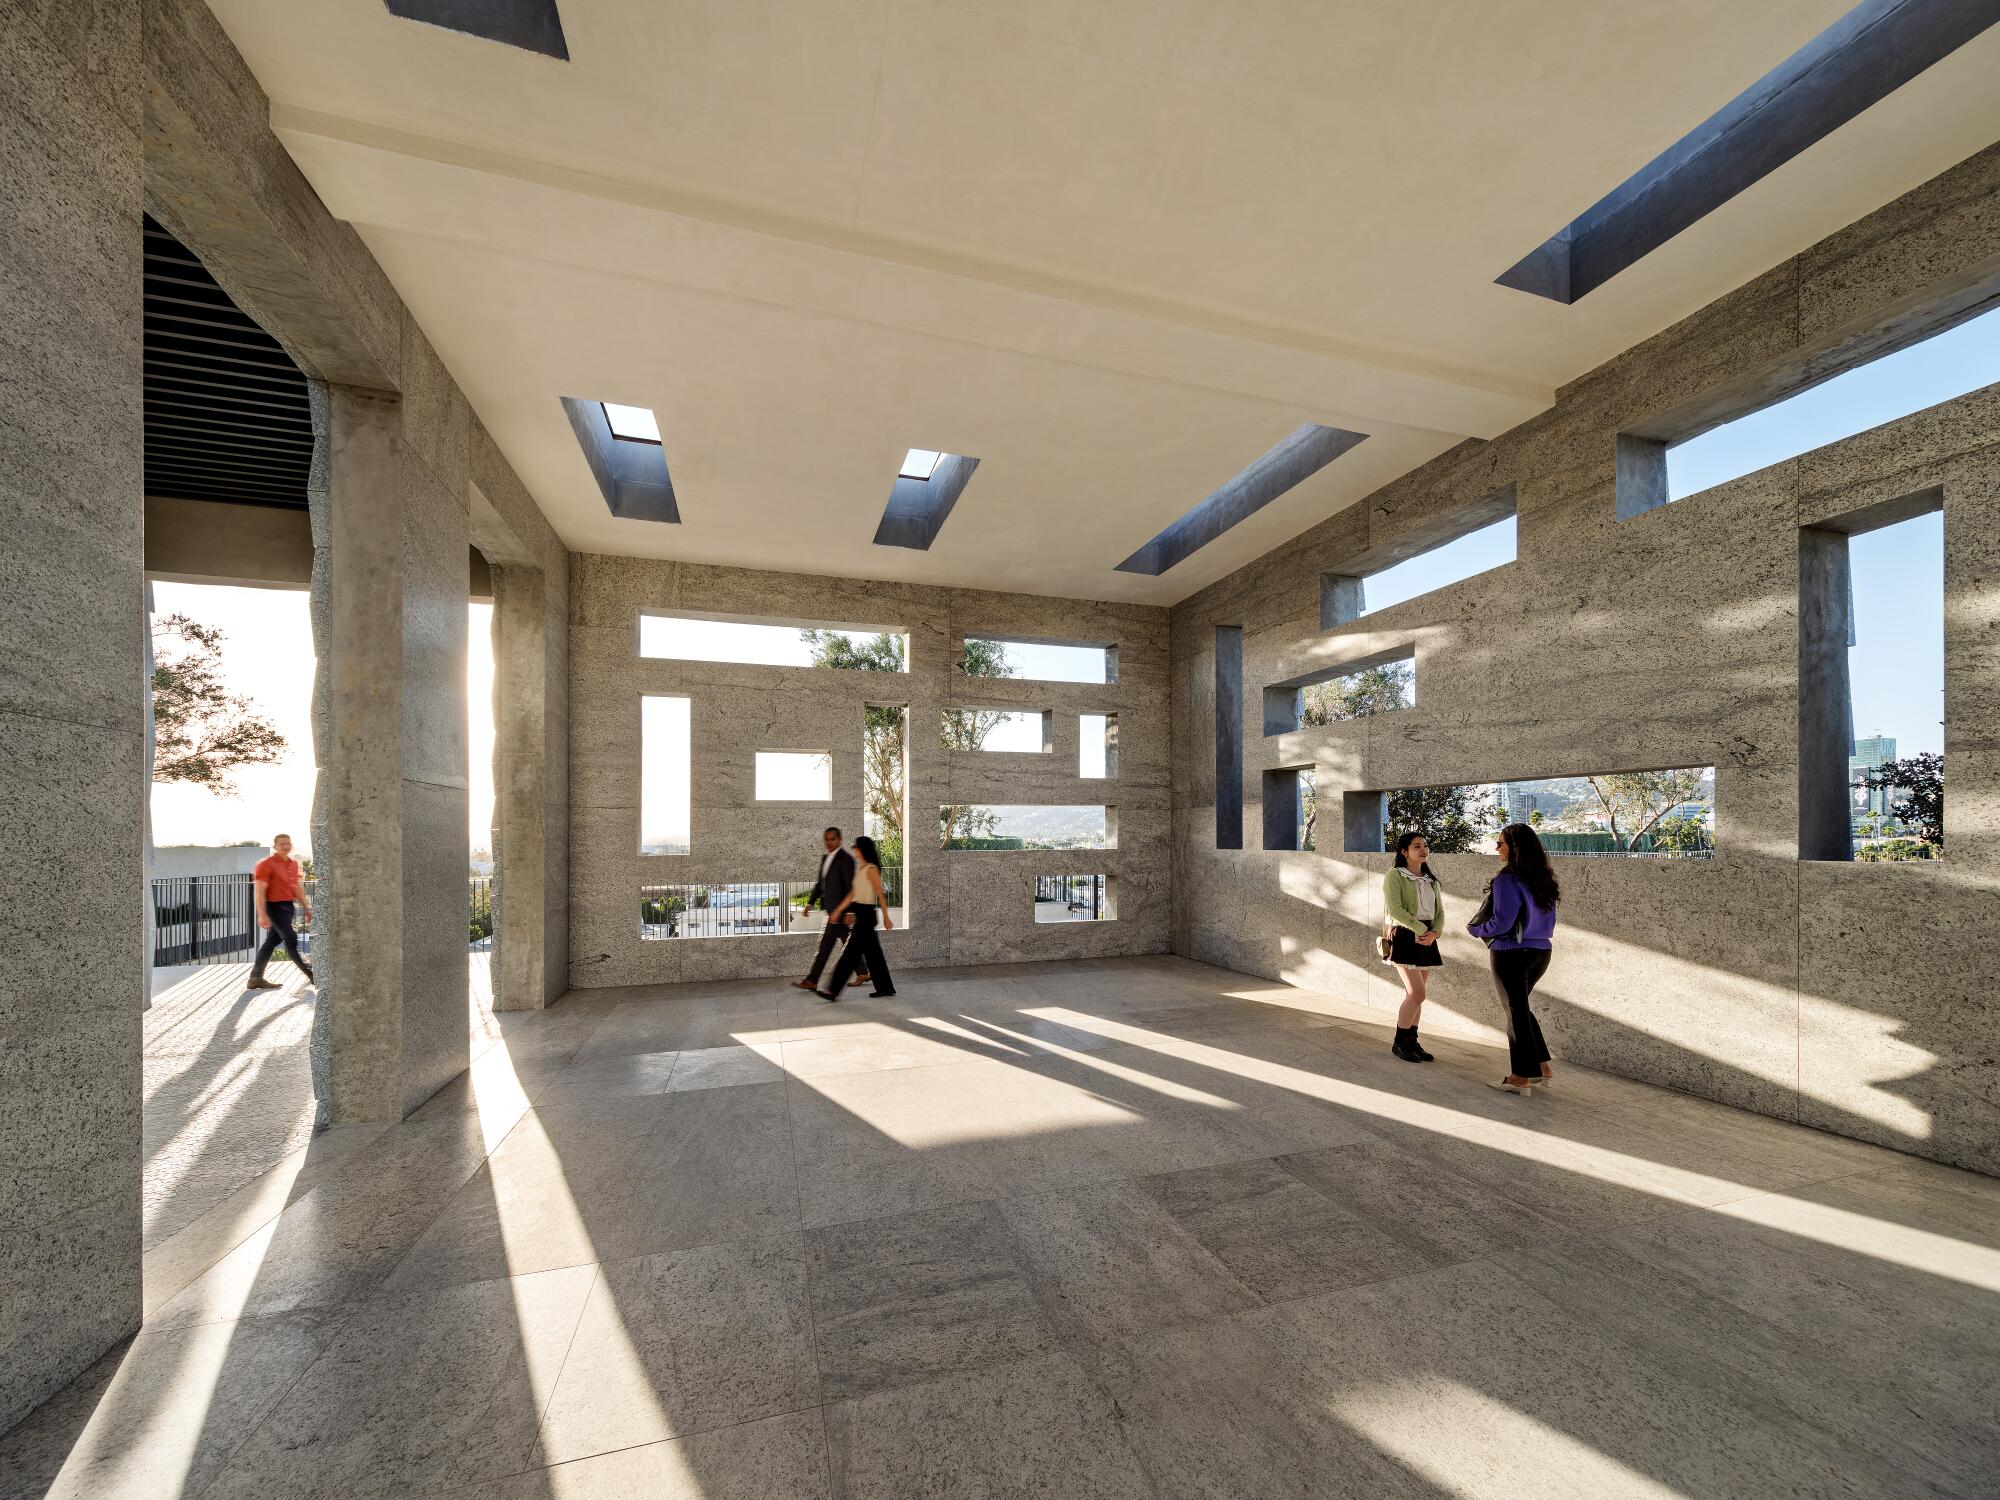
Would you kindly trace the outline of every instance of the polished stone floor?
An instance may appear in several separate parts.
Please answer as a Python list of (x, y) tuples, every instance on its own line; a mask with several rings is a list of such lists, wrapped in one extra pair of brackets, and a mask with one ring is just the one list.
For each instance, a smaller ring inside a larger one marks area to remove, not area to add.
[(1487, 1090), (1501, 1055), (1473, 1043), (1433, 1038), (1434, 1065), (1394, 1061), (1381, 1015), (1179, 960), (1149, 959), (912, 973), (897, 999), (826, 1005), (770, 982), (582, 993), (541, 1014), (480, 1019), (481, 1050), (469, 1074), (399, 1126), (327, 1132), (221, 1200), (149, 1253), (147, 1328), (0, 1444), (0, 1495), (119, 1496), (870, 1497), (1992, 1496), (2000, 1466), (2000, 1182), (1574, 1068), (1543, 1098)]

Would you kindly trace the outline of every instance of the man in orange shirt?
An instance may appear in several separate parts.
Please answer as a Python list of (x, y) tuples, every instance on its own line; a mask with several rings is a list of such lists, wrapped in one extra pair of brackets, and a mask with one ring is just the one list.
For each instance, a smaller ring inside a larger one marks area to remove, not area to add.
[(253, 888), (258, 925), (267, 932), (259, 947), (247, 989), (274, 989), (282, 987), (264, 977), (265, 966), (274, 954), (281, 939), (292, 961), (303, 971), (309, 983), (314, 981), (313, 971), (302, 956), (294, 924), (294, 907), (301, 908), (304, 919), (311, 920), (310, 904), (304, 898), (301, 866), (290, 857), (292, 841), (287, 833), (275, 836), (271, 854), (253, 868)]

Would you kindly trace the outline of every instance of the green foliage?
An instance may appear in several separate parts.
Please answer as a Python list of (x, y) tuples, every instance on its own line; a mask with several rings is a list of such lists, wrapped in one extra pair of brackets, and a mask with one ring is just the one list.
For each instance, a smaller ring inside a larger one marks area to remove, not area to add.
[(159, 621), (153, 628), (154, 666), (151, 680), (155, 743), (152, 779), (160, 783), (186, 782), (225, 794), (233, 790), (232, 772), (241, 767), (278, 762), (287, 742), (274, 726), (255, 712), (251, 698), (227, 691), (222, 674), (222, 632), (177, 612)]
[(1499, 827), (1497, 810), (1472, 805), (1479, 788), (1471, 786), (1447, 786), (1398, 790), (1390, 793), (1385, 830), (1385, 847), (1406, 831), (1422, 832), (1434, 853), (1455, 853), (1475, 851), (1487, 834)]
[(1857, 845), (1854, 854), (1855, 860), (1865, 862), (1894, 862), (1940, 858), (1940, 847), (1918, 837), (1898, 837)]
[(1700, 767), (1674, 770), (1609, 774), (1586, 778), (1608, 819), (1614, 843), (1623, 851), (1638, 848), (1639, 840), (1675, 807), (1698, 796), (1704, 775)]
[(1323, 725), (1366, 715), (1408, 708), (1414, 704), (1414, 664), (1405, 660), (1367, 668), (1304, 687), (1301, 693), (1302, 703), (1301, 723), (1305, 726)]
[[(881, 841), (894, 840), (900, 850), (903, 835), (906, 710), (899, 706), (867, 705), (863, 712), (864, 815), (868, 830)], [(901, 672), (906, 661), (904, 637), (885, 632), (858, 642), (836, 632), (806, 629), (799, 632), (816, 668)]]
[(470, 942), (477, 943), (491, 936), (494, 929), (491, 906), (475, 907), (471, 912), (469, 924)]
[(1651, 834), (1652, 851), (1660, 853), (1682, 855), (1707, 854), (1713, 850), (1713, 841), (1711, 832), (1703, 820), (1683, 815), (1664, 819), (1653, 827)]
[[(1891, 789), (1905, 793), (1891, 804), (1891, 813), (1904, 827), (1914, 830), (1914, 839), (1930, 847), (1933, 857), (1943, 857), (1943, 757), (1935, 753), (1925, 752), (1912, 757), (1892, 761), (1864, 773), (1866, 784), (1870, 789)], [(1877, 855), (1871, 858), (1910, 857)]]

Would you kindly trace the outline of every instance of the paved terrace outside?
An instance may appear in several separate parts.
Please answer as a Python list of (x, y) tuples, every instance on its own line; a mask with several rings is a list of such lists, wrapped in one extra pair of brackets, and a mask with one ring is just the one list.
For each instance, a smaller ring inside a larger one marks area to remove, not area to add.
[(1565, 1067), (1547, 1098), (1491, 1092), (1501, 1053), (1440, 1036), (1426, 1068), (1391, 1059), (1382, 1020), (1322, 997), (1171, 958), (924, 972), (898, 1000), (823, 1004), (765, 981), (579, 993), (547, 1012), (477, 1017), (474, 1067), (403, 1124), (327, 1132), (239, 1182), (249, 1143), (229, 1123), (262, 1122), (264, 1151), (292, 1140), (307, 1008), (293, 989), (241, 1003), (210, 989), (155, 1007), (147, 1143), (170, 1194), (152, 1202), (146, 1328), (12, 1434), (0, 1452), (0, 1494), (79, 1496), (658, 1496), (774, 1500), (821, 1496), (1989, 1496), (2000, 1465), (2000, 1182), (1608, 1076)]

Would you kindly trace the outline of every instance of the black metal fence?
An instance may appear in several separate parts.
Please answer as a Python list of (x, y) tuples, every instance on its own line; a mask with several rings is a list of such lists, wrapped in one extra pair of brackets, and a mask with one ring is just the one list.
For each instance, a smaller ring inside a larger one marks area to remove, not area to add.
[[(152, 881), (153, 923), (152, 967), (251, 962), (263, 935), (256, 922), (253, 883), (250, 874), (165, 877)], [(493, 943), (495, 917), (493, 877), (468, 877), (469, 941), (472, 951), (488, 951)], [(301, 945), (310, 957), (311, 932), (300, 930)], [(304, 882), (307, 903), (311, 902), (315, 881)]]
[[(650, 940), (687, 938), (779, 935), (797, 931), (820, 931), (824, 915), (817, 909), (809, 916), (804, 907), (812, 889), (812, 881), (655, 885), (640, 888), (641, 937)], [(883, 870), (884, 895), (890, 908), (899, 912), (904, 898), (903, 869), (899, 866)]]
[(1101, 875), (1078, 876), (1037, 876), (1035, 882), (1036, 920), (1041, 921), (1084, 920), (1106, 920), (1109, 916), (1105, 878)]

